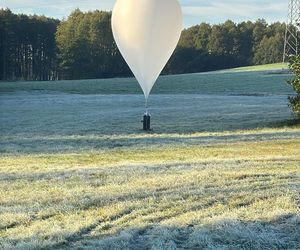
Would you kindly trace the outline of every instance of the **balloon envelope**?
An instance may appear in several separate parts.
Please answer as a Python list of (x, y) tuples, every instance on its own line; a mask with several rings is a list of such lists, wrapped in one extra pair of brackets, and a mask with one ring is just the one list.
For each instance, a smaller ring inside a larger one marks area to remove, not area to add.
[(179, 40), (183, 25), (183, 19), (180, 5), (177, 0), (117, 0), (112, 15), (112, 30), (117, 45), (122, 55), (137, 79), (143, 90), (146, 99), (147, 99), (153, 86), (159, 75), (174, 51)]

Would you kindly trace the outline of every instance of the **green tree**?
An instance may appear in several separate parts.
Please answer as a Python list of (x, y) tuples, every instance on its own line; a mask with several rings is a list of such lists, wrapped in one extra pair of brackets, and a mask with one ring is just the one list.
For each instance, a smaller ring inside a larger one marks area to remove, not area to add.
[(282, 60), (283, 44), (283, 38), (282, 34), (277, 34), (274, 36), (270, 37), (264, 36), (256, 50), (253, 61), (254, 61), (254, 64), (266, 64), (279, 62)]
[(197, 25), (192, 27), (191, 27), (187, 29), (184, 29), (182, 32), (179, 43), (178, 42), (178, 47), (189, 48), (195, 48), (196, 41), (199, 31), (199, 26)]
[(211, 32), (211, 27), (210, 25), (206, 23), (203, 23), (198, 26), (198, 31), (196, 35), (195, 42), (195, 48), (204, 51), (208, 51), (209, 36)]
[(287, 82), (292, 86), (296, 93), (296, 96), (293, 96), (289, 97), (290, 106), (297, 115), (300, 116), (300, 56), (295, 56), (290, 59), (290, 64), (289, 66), (293, 73), (294, 73), (294, 78), (291, 80)]
[(259, 19), (254, 23), (253, 32), (253, 39), (254, 45), (253, 49), (255, 50), (257, 46), (259, 46), (260, 43), (262, 39), (263, 39), (267, 32), (267, 28), (268, 26), (265, 20), (263, 19)]
[(252, 22), (248, 21), (249, 22), (243, 22), (237, 25), (237, 43), (238, 57), (241, 62), (242, 65), (251, 65), (253, 61), (253, 53), (254, 55), (253, 46), (253, 29), (254, 25)]
[(46, 80), (57, 79), (56, 54), (56, 45), (54, 35), (59, 21), (57, 20), (40, 16), (15, 15), (8, 9), (0, 9), (0, 79), (7, 80)]
[(120, 54), (114, 41), (111, 28), (111, 13), (109, 12), (98, 11), (83, 13), (78, 9), (73, 11), (67, 20), (62, 21), (58, 27), (56, 34), (56, 40), (58, 48), (58, 55), (60, 66), (64, 74), (64, 78), (71, 79), (100, 78), (119, 76), (126, 76), (130, 75), (130, 71)]
[[(61, 21), (41, 16), (15, 15), (8, 9), (0, 9), (0, 80), (34, 80), (67, 79), (101, 78), (121, 76), (131, 76), (132, 74), (117, 48), (112, 35), (111, 26), (111, 12), (97, 11), (84, 13), (78, 9), (74, 10), (67, 19)], [(255, 22), (244, 22), (237, 24), (229, 20), (222, 24), (214, 25), (203, 23), (191, 27), (184, 30), (174, 54), (165, 68), (163, 74), (187, 73), (214, 70), (248, 65), (281, 62), (281, 57), (285, 24), (279, 23), (267, 24), (265, 20), (261, 19)]]
[(221, 25), (214, 25), (212, 28), (209, 38), (208, 48), (209, 52), (210, 53), (218, 55), (224, 55), (226, 54), (226, 50), (225, 43), (226, 38), (225, 38), (227, 34), (224, 33), (226, 32)]

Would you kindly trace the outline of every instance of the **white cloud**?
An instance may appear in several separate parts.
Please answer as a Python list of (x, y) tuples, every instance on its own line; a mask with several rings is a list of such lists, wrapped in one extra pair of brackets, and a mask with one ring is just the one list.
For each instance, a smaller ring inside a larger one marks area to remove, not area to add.
[(269, 12), (273, 12), (274, 14), (279, 11), (282, 12), (282, 11), (285, 7), (285, 5), (281, 4), (273, 4), (261, 6), (257, 6), (248, 4), (237, 4), (233, 7), (228, 5), (224, 3), (215, 3), (211, 5), (213, 6), (197, 7), (184, 7), (184, 10), (186, 14), (200, 16), (204, 14), (205, 15), (210, 15), (208, 14), (217, 15), (237, 16), (242, 17), (250, 17), (259, 15), (263, 15), (265, 13)]
[[(201, 22), (206, 22), (219, 23), (225, 20), (230, 19), (237, 22), (245, 20), (255, 20), (259, 18), (265, 18), (268, 22), (281, 21), (285, 21), (287, 9), (287, 1), (279, 0), (213, 0), (179, 0), (182, 6), (185, 17), (186, 27)], [(66, 17), (77, 7), (84, 11), (99, 9), (102, 10), (111, 10), (116, 0), (98, 0), (94, 1), (84, 0), (1, 0), (1, 5), (13, 9), (11, 10), (18, 13), (35, 14), (42, 14), (58, 18)]]
[(59, 8), (79, 6), (85, 7), (89, 7), (88, 6), (93, 8), (98, 7), (109, 7), (113, 4), (112, 0), (91, 1), (83, 0), (32, 0), (2, 0), (3, 4), (2, 5), (12, 6), (17, 8), (30, 7), (36, 7), (40, 8), (51, 7), (49, 8), (55, 7)]
[[(204, 1), (199, 0), (197, 4), (196, 1), (190, 1), (188, 5), (183, 5), (183, 10), (186, 16), (191, 18), (196, 17), (205, 19), (219, 21), (217, 20), (223, 21), (227, 19), (232, 19), (236, 21), (247, 20), (255, 20), (259, 18), (265, 18), (268, 22), (281, 21), (285, 21), (287, 12), (287, 1), (277, 0), (270, 1), (268, 0), (250, 0), (246, 1), (238, 0), (223, 0), (225, 1), (218, 0), (207, 2), (205, 0), (206, 4), (200, 3)], [(184, 0), (181, 2), (185, 2)]]
[(67, 17), (73, 9), (79, 8), (84, 11), (99, 9), (100, 10), (111, 10), (115, 1), (107, 0), (90, 1), (86, 0), (72, 0), (74, 1), (68, 0), (2, 0), (3, 2), (1, 5), (8, 7), (13, 11), (18, 13), (35, 14), (43, 14), (47, 16), (51, 16), (57, 18)]

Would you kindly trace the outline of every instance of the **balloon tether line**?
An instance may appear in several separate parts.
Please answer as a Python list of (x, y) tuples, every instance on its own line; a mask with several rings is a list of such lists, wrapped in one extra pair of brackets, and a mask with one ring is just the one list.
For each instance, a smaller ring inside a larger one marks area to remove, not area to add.
[(149, 114), (148, 111), (148, 98), (145, 98), (145, 105), (146, 113), (144, 114), (148, 115)]

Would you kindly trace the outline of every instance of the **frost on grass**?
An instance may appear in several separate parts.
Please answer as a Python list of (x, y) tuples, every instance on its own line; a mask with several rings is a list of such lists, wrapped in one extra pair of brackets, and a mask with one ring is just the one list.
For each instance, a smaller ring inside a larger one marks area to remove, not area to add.
[(0, 249), (134, 249), (141, 250), (180, 249), (300, 249), (299, 221), (300, 211), (300, 132), (299, 127), (258, 129), (291, 118), (286, 96), (291, 90), (282, 83), (287, 76), (271, 75), (260, 73), (216, 73), (166, 77), (161, 79), (160, 87), (151, 98), (153, 111), (154, 133), (144, 135), (140, 129), (140, 117), (143, 113), (143, 95), (127, 95), (139, 93), (137, 89), (132, 89), (132, 79), (121, 79), (46, 83), (2, 83), (0, 87), (0, 191)]
[(279, 139), (274, 140), (233, 142), (225, 144), (155, 147), (146, 149), (134, 148), (126, 150), (110, 150), (98, 152), (87, 152), (67, 154), (25, 155), (7, 155), (0, 158), (0, 247), (6, 249), (160, 249), (297, 249), (300, 244), (299, 226), (300, 206), (299, 186), (300, 180), (300, 142), (298, 137), (291, 139)]
[(151, 249), (155, 250), (180, 249), (247, 249), (251, 250), (272, 249), (298, 249), (300, 245), (299, 237), (300, 233), (291, 234), (291, 230), (300, 227), (300, 220), (299, 216), (294, 215), (284, 219), (279, 223), (275, 221), (267, 222), (248, 222), (225, 220), (212, 225), (201, 226), (177, 227), (164, 227), (157, 225), (143, 228), (126, 230), (121, 232), (116, 236), (102, 240), (93, 240), (85, 242), (80, 248), (85, 249), (108, 249), (106, 250), (123, 249)]

